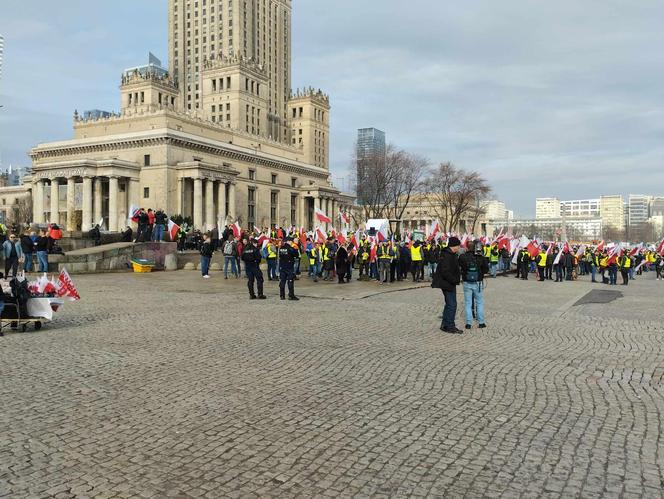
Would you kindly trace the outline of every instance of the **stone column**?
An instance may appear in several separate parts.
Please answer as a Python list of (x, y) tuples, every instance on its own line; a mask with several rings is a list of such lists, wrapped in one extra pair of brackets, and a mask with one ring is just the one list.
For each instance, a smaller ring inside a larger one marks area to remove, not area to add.
[(236, 215), (236, 205), (235, 207), (236, 200), (236, 185), (233, 181), (229, 184), (228, 201), (228, 212), (227, 216), (231, 218), (234, 222)]
[(132, 217), (131, 208), (133, 206), (140, 209), (139, 203), (140, 189), (139, 183), (139, 179), (130, 178), (128, 179), (127, 196), (127, 219), (130, 219)]
[(35, 181), (33, 188), (33, 221), (36, 223), (44, 223), (44, 183), (42, 179)]
[(306, 199), (302, 193), (298, 197), (298, 210), (297, 221), (300, 226), (305, 227), (305, 230), (309, 230), (307, 218), (306, 213)]
[(184, 209), (183, 205), (184, 187), (184, 179), (179, 177), (178, 181), (177, 194), (177, 214), (178, 214), (184, 217), (183, 209)]
[(51, 180), (51, 190), (50, 211), (50, 215), (49, 220), (51, 224), (58, 224), (58, 226), (60, 222), (59, 213), (59, 179), (55, 178)]
[(96, 224), (103, 218), (102, 209), (102, 181), (101, 177), (95, 177), (93, 181), (93, 223)]
[(214, 180), (208, 178), (206, 181), (205, 206), (205, 222), (207, 226), (206, 229), (213, 227), (216, 225), (214, 210)]
[(109, 179), (109, 218), (108, 227), (109, 231), (114, 232), (118, 232), (118, 207), (119, 185), (119, 180), (117, 176), (110, 176)]
[(335, 227), (339, 227), (340, 220), (336, 209), (336, 201), (335, 199), (331, 199), (331, 212), (329, 215), (332, 220), (332, 226)]
[(71, 232), (76, 230), (75, 220), (75, 191), (76, 179), (73, 177), (68, 177), (67, 180), (67, 190), (66, 197), (67, 216), (66, 229)]
[(194, 178), (193, 215), (193, 219), (194, 227), (202, 231), (203, 219), (203, 206), (202, 199), (203, 195), (202, 178)]
[(89, 231), (97, 222), (92, 220), (92, 203), (93, 205), (92, 181), (92, 177), (83, 177), (82, 192), (83, 190), (82, 215), (82, 231)]
[(226, 223), (226, 183), (221, 181), (218, 185), (218, 216), (221, 221), (223, 227)]

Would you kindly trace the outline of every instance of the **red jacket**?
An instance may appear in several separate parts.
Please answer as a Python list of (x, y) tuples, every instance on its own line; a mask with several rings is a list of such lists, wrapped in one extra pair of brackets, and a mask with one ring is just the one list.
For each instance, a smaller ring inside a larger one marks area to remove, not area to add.
[(148, 212), (149, 224), (152, 225), (155, 223), (155, 212)]

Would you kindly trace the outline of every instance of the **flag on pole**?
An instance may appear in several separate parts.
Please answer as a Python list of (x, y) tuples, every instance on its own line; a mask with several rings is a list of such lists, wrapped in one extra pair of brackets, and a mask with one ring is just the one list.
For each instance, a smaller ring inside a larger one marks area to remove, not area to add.
[(241, 227), (238, 221), (236, 221), (231, 227), (233, 233), (235, 237), (240, 238), (241, 236)]
[(176, 224), (170, 219), (168, 221), (168, 230), (170, 238), (172, 242), (176, 241), (177, 235), (180, 229), (180, 226)]
[(596, 250), (602, 252), (605, 246), (605, 242), (603, 239), (597, 246)]
[(103, 229), (104, 223), (104, 218), (102, 217), (98, 223), (98, 224), (101, 230), (102, 227)]
[(130, 221), (136, 223), (138, 223), (138, 214), (140, 210), (140, 208), (139, 207), (135, 205), (131, 205), (129, 210), (130, 216)]
[(315, 208), (315, 216), (318, 221), (322, 223), (332, 223), (332, 221), (323, 211), (318, 208)]
[(441, 227), (440, 223), (438, 219), (437, 219), (432, 222), (432, 224), (430, 228), (430, 232), (429, 236), (430, 238), (434, 238), (437, 233), (441, 231)]
[(539, 245), (536, 240), (535, 242), (534, 240), (530, 242), (526, 248), (531, 257), (531, 258), (535, 258), (539, 253)]
[(73, 301), (80, 300), (80, 296), (69, 275), (65, 268), (63, 268), (58, 278), (59, 288), (57, 292), (58, 297), (67, 297)]
[(348, 216), (340, 210), (339, 212), (339, 216), (342, 222), (347, 225), (350, 224), (350, 220)]
[(327, 238), (326, 233), (322, 230), (320, 226), (317, 226), (316, 229), (315, 234), (319, 242), (325, 242)]
[[(559, 244), (558, 247), (559, 251), (553, 263), (554, 265), (558, 265), (560, 261), (561, 257), (563, 253), (563, 249), (562, 249)], [(567, 243), (564, 244), (567, 245)]]
[(582, 244), (578, 249), (576, 253), (577, 258), (578, 257), (582, 256), (585, 252), (586, 248), (586, 244)]

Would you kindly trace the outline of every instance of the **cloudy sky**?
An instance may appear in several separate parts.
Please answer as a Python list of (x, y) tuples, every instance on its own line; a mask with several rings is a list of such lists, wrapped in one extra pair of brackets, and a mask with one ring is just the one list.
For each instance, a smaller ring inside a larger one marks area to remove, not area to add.
[[(422, 0), (293, 0), (293, 87), (311, 85), (329, 92), (333, 105), (331, 159), (333, 175), (341, 184), (349, 169), (357, 127), (375, 126), (387, 132), (389, 141), (430, 158), (432, 162), (451, 161), (461, 167), (481, 171), (491, 183), (496, 196), (521, 215), (533, 215), (535, 197), (586, 198), (612, 193), (664, 194), (664, 29), (664, 3), (659, 0), (557, 0), (468, 0), (461, 2)], [(5, 38), (5, 58), (0, 93), (0, 147), (3, 164), (27, 164), (26, 152), (35, 143), (70, 137), (72, 111), (96, 108), (115, 110), (119, 107), (118, 83), (121, 70), (143, 62), (149, 50), (167, 60), (166, 0), (1, 0), (0, 32)]]

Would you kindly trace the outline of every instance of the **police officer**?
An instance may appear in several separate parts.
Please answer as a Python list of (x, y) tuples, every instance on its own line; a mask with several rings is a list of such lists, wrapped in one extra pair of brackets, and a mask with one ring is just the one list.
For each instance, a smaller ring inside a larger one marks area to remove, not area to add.
[(280, 280), (279, 287), (281, 300), (285, 300), (285, 291), (286, 283), (288, 283), (288, 300), (297, 301), (300, 299), (295, 296), (294, 289), (294, 284), (295, 274), (294, 269), (295, 265), (295, 261), (298, 256), (299, 252), (291, 237), (287, 237), (283, 242), (279, 249), (279, 266)]
[[(245, 237), (243, 243), (244, 247), (242, 253), (241, 258), (245, 263), (245, 270), (248, 281), (248, 286), (250, 299), (266, 299), (266, 297), (263, 293), (263, 288), (264, 280), (262, 272), (260, 269), (261, 257), (261, 250), (257, 247), (255, 238), (248, 241)], [(254, 282), (255, 280), (258, 294), (258, 297), (254, 291)]]

